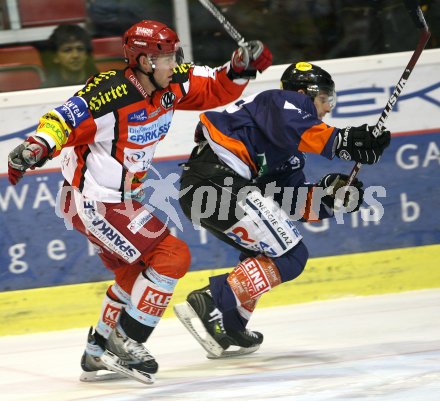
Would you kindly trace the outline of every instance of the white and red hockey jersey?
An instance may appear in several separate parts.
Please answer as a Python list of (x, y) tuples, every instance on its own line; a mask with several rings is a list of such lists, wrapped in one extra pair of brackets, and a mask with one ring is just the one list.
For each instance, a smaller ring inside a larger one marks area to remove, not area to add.
[(66, 180), (86, 197), (96, 201), (116, 203), (124, 200), (125, 191), (131, 191), (137, 187), (150, 166), (157, 145), (166, 135), (171, 124), (174, 110), (203, 110), (227, 104), (240, 96), (247, 84), (233, 82), (226, 74), (227, 67), (213, 68), (182, 64), (174, 70), (173, 80), (167, 88), (155, 91), (150, 98), (130, 68), (124, 70), (101, 72), (90, 79), (85, 86), (63, 104), (43, 116), (37, 129), (36, 135), (44, 138), (50, 143), (56, 145), (56, 155), (61, 154), (62, 173)]

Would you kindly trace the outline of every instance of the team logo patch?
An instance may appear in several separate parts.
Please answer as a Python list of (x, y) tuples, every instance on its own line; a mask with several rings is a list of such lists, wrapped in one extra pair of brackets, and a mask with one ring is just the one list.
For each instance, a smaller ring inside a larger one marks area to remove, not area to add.
[(172, 107), (176, 96), (174, 93), (169, 91), (163, 94), (160, 100), (160, 102), (163, 108), (168, 109)]
[(151, 144), (160, 140), (166, 135), (168, 131), (171, 124), (172, 115), (172, 111), (170, 111), (165, 114), (161, 116), (156, 120), (151, 122), (144, 125), (128, 125), (128, 142), (134, 143), (142, 145), (146, 145)]
[(151, 28), (141, 27), (137, 26), (139, 27), (136, 27), (136, 34), (148, 36), (152, 36), (154, 32), (153, 31)]
[(148, 170), (151, 164), (151, 159), (152, 157), (151, 152), (147, 153), (146, 151), (124, 149), (125, 156), (125, 160), (124, 165), (131, 171), (135, 172), (144, 171), (144, 172)]
[(136, 216), (130, 223), (127, 227), (133, 234), (136, 234), (147, 222), (151, 220), (153, 216), (152, 215), (148, 210), (144, 210)]
[(134, 43), (134, 44), (138, 46), (145, 47), (147, 47), (147, 43), (143, 41), (140, 41), (136, 40), (132, 42)]
[(296, 156), (291, 156), (288, 160), (287, 162), (290, 166), (291, 169), (297, 169), (301, 167), (301, 160)]
[(345, 160), (349, 161), (351, 160), (351, 156), (349, 152), (345, 150), (342, 150), (339, 154), (339, 158)]
[(251, 234), (249, 232), (245, 227), (240, 225), (242, 223), (239, 221), (233, 226), (224, 232), (227, 236), (240, 246), (254, 251), (261, 252), (271, 256), (276, 256), (276, 251), (267, 243), (261, 240), (251, 238)]
[(141, 255), (137, 248), (120, 232), (109, 222), (101, 215), (96, 210), (96, 203), (94, 202), (84, 201), (80, 213), (80, 217), (86, 228), (103, 244), (110, 250), (114, 252), (130, 263), (132, 263), (140, 257)]
[(147, 120), (148, 119), (148, 115), (146, 109), (141, 109), (132, 113), (128, 114), (128, 122), (142, 122)]
[(148, 126), (128, 126), (128, 133), (129, 137), (128, 141), (130, 142), (144, 145), (156, 142), (166, 135), (167, 132), (171, 123), (169, 122), (162, 125), (155, 124), (151, 124)]
[(144, 151), (137, 151), (133, 153), (131, 153), (126, 155), (126, 159), (128, 162), (133, 164), (138, 163), (138, 162), (143, 160), (146, 154), (146, 152)]
[(147, 287), (138, 304), (137, 307), (142, 312), (150, 315), (159, 317), (162, 316), (171, 299), (172, 294), (166, 292), (160, 291), (156, 289), (151, 287)]
[(312, 65), (310, 63), (304, 62), (298, 62), (297, 64), (296, 62), (295, 68), (301, 71), (307, 71), (311, 69), (312, 69)]
[(252, 299), (258, 298), (260, 296), (271, 289), (271, 283), (264, 270), (254, 258), (250, 258), (245, 260), (238, 265), (236, 269), (240, 272), (248, 286), (248, 290), (250, 294)]
[(96, 217), (97, 213), (96, 211), (98, 207), (96, 201), (88, 200), (83, 202), (83, 212), (82, 216), (88, 220), (88, 221), (92, 221)]
[(55, 109), (62, 117), (65, 121), (69, 123), (71, 127), (76, 128), (83, 121), (88, 118), (90, 114), (87, 108), (87, 104), (83, 98), (75, 96), (71, 98), (61, 106)]
[(103, 106), (109, 103), (128, 95), (127, 84), (122, 84), (114, 87), (112, 86), (109, 90), (105, 91), (99, 91), (97, 96), (93, 96), (89, 101), (89, 106), (90, 110), (98, 112)]
[(103, 319), (104, 323), (105, 323), (112, 328), (116, 327), (117, 319), (121, 310), (120, 308), (117, 308), (109, 304), (108, 304), (105, 309), (103, 313)]
[(99, 75), (93, 77), (89, 82), (82, 90), (78, 91), (78, 96), (83, 96), (87, 93), (89, 93), (92, 89), (96, 88), (100, 85), (103, 80), (107, 80), (111, 78), (112, 76), (116, 75), (116, 71), (110, 70), (112, 71), (102, 72), (98, 74)]

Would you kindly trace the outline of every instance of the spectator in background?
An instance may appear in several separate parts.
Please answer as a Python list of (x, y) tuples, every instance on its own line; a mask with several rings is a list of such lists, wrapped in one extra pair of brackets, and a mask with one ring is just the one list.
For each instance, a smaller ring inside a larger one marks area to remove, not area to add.
[(127, 29), (141, 19), (155, 20), (160, 21), (171, 27), (173, 26), (173, 5), (171, 0), (87, 0), (87, 10), (89, 22), (88, 27), (93, 37), (122, 36)]
[(436, 48), (440, 48), (440, 24), (438, 23), (440, 20), (440, 0), (422, 0), (420, 3), (422, 10), (424, 14), (430, 30), (431, 34), (430, 40), (427, 45), (428, 49)]
[(43, 57), (46, 73), (46, 80), (43, 84), (43, 87), (63, 86), (84, 84), (87, 79), (98, 72), (93, 60), (92, 51), (91, 39), (89, 35), (84, 29), (77, 25), (59, 25), (53, 32), (49, 38), (48, 42), (47, 51), (44, 52)]
[[(198, 64), (213, 66), (222, 63), (226, 56), (232, 52), (236, 46), (236, 42), (230, 37), (220, 23), (196, 0), (188, 0), (189, 12), (189, 16), (191, 23), (190, 27), (192, 40), (193, 61)], [(236, 0), (230, 0), (228, 1), (214, 1), (215, 5), (228, 20), (231, 20), (231, 13), (238, 12), (234, 7)], [(236, 26), (239, 31), (242, 27)], [(253, 32), (258, 31), (254, 28)], [(215, 46), (211, 45), (215, 42)]]
[(337, 14), (337, 19), (339, 42), (326, 54), (326, 58), (354, 57), (368, 55), (398, 52), (414, 50), (418, 36), (417, 29), (411, 20), (404, 3), (400, 0), (335, 0), (335, 7)]

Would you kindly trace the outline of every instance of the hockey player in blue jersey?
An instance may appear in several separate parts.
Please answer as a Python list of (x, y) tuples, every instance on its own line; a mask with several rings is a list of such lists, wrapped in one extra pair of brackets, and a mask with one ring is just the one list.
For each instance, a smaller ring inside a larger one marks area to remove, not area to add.
[[(325, 124), (322, 119), (334, 107), (336, 100), (334, 83), (329, 73), (317, 66), (306, 62), (299, 62), (289, 66), (281, 76), (281, 90), (268, 90), (238, 101), (223, 112), (207, 112), (201, 115), (196, 131), (196, 146), (184, 168), (181, 180), (181, 206), (186, 216), (218, 237), (241, 251), (240, 262), (230, 273), (210, 277), (208, 286), (190, 293), (185, 303), (175, 306), (176, 315), (206, 350), (211, 358), (254, 352), (264, 340), (261, 333), (245, 329), (260, 296), (280, 284), (294, 279), (302, 273), (308, 258), (308, 252), (294, 221), (316, 221), (334, 216), (336, 190), (346, 184), (348, 176), (341, 174), (328, 174), (315, 184), (307, 182), (303, 170), (305, 163), (305, 153), (319, 154), (329, 159), (337, 158), (369, 164), (376, 163), (390, 141), (390, 132), (384, 129), (379, 137), (372, 136), (372, 126), (349, 127), (341, 129)], [(345, 213), (358, 210), (363, 200), (363, 184), (356, 179), (345, 197)], [(207, 333), (201, 333), (193, 323), (193, 319), (201, 319)]]

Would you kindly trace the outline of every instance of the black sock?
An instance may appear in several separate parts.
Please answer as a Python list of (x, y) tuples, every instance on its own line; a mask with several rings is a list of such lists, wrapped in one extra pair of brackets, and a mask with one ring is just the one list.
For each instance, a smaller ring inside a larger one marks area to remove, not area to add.
[(125, 309), (121, 312), (120, 319), (120, 324), (126, 335), (130, 338), (140, 343), (146, 342), (148, 338), (151, 334), (155, 328), (143, 324), (139, 322), (133, 318), (127, 313)]

